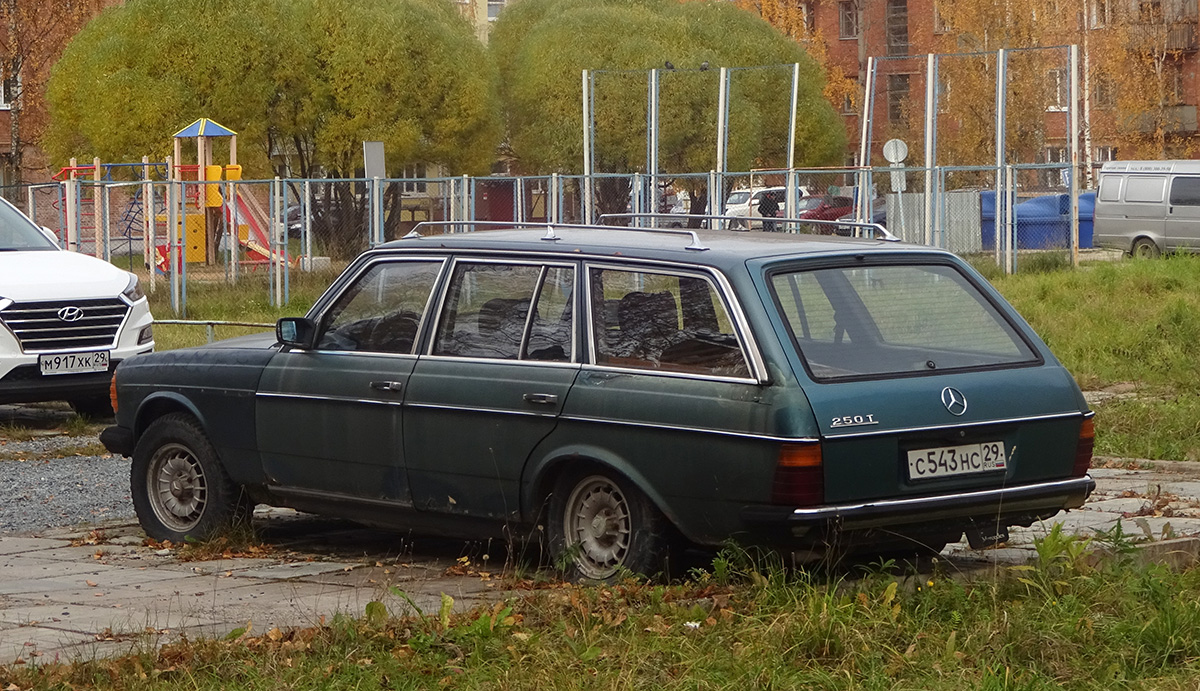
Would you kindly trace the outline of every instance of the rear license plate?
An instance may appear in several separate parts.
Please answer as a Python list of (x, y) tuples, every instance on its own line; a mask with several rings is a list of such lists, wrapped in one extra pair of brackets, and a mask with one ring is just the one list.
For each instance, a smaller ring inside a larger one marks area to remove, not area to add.
[(1006, 468), (1006, 456), (1003, 442), (996, 441), (977, 444), (931, 448), (909, 451), (908, 456), (909, 478), (913, 480), (944, 477), (1002, 470)]
[(93, 352), (49, 354), (38, 355), (38, 363), (42, 375), (53, 375), (108, 371), (110, 362), (110, 351), (95, 351)]

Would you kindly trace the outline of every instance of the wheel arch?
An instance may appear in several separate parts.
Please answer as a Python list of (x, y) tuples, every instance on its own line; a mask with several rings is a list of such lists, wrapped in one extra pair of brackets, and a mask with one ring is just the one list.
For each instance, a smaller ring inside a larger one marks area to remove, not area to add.
[(202, 429), (206, 429), (204, 417), (192, 402), (185, 397), (174, 392), (155, 392), (142, 401), (139, 407), (135, 418), (134, 435), (135, 444), (141, 437), (153, 422), (168, 414), (177, 413), (186, 413), (195, 418)]
[(1160, 255), (1165, 253), (1165, 238), (1156, 237), (1152, 234), (1145, 232), (1135, 233), (1130, 243), (1127, 251), (1132, 257), (1136, 252), (1137, 247), (1140, 241), (1144, 240), (1152, 244)]
[(599, 471), (607, 471), (622, 477), (643, 493), (673, 527), (691, 541), (695, 539), (666, 499), (629, 460), (605, 448), (586, 444), (573, 444), (556, 448), (531, 460), (526, 466), (521, 497), (524, 519), (531, 524), (536, 522), (547, 506), (549, 497), (559, 478), (566, 472), (585, 464)]

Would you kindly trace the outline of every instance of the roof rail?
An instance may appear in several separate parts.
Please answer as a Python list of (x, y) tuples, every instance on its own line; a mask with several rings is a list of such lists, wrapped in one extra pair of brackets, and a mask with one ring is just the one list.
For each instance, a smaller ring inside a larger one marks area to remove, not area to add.
[[(401, 239), (414, 239), (424, 237), (418, 230), (423, 227), (462, 226), (490, 226), (506, 228), (545, 228), (548, 233), (540, 239), (548, 241), (557, 241), (562, 239), (555, 234), (555, 228), (568, 228), (574, 230), (620, 231), (632, 231), (689, 236), (692, 242), (684, 249), (695, 251), (707, 251), (709, 248), (701, 243), (698, 235), (694, 230), (678, 229), (616, 226), (535, 222), (495, 221), (425, 221), (419, 223)], [(601, 216), (601, 220), (613, 214)]]
[[(892, 234), (880, 224), (867, 222), (780, 217), (765, 217), (769, 220), (779, 223), (807, 224), (862, 228), (875, 232), (880, 240), (891, 242), (899, 242), (900, 238)], [(761, 221), (765, 218), (760, 216), (731, 216), (723, 215), (652, 213), (614, 213), (601, 215), (601, 220), (608, 218), (630, 218), (671, 219), (677, 220), (692, 219), (735, 221), (744, 222), (756, 219)], [(648, 228), (638, 228), (642, 230), (652, 230)]]

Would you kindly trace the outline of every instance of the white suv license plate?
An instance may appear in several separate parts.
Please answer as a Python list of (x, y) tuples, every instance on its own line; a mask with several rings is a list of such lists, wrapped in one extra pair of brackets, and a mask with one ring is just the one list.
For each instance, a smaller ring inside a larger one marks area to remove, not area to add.
[(996, 441), (977, 444), (921, 449), (908, 452), (909, 480), (916, 480), (988, 472), (1006, 469), (1006, 456), (1003, 442)]
[(48, 354), (42, 354), (38, 356), (38, 363), (42, 375), (56, 375), (107, 371), (110, 363), (110, 351), (95, 351), (91, 352)]

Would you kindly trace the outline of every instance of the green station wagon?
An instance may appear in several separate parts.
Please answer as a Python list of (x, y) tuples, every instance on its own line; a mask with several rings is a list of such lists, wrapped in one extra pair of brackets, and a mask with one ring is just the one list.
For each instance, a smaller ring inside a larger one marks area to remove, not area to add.
[(685, 543), (713, 546), (731, 539), (810, 555), (936, 550), (966, 534), (976, 546), (1004, 540), (1009, 526), (1029, 524), (1082, 504), (1091, 490), (1092, 416), (1074, 380), (1031, 329), (988, 283), (955, 255), (926, 247), (838, 237), (547, 226), (404, 238), (372, 249), (353, 262), (304, 318), (280, 319), (276, 332), (123, 361), (114, 376), (117, 422), (100, 435), (109, 450), (132, 457), (132, 500), (149, 536), (175, 541), (220, 530), (264, 503), (417, 532), (474, 538), (546, 536), (552, 553), (578, 578), (610, 581), (624, 571), (658, 573), (673, 548)]

